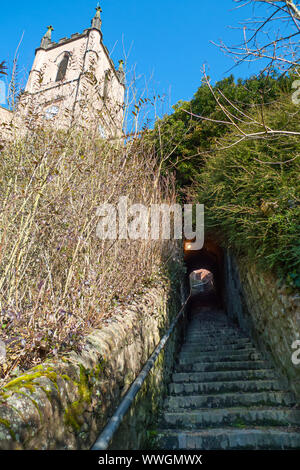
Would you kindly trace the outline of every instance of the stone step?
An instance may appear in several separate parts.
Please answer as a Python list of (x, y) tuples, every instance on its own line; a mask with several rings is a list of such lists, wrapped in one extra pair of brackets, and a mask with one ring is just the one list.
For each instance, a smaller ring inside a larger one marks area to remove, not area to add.
[(210, 328), (204, 328), (199, 325), (188, 325), (187, 330), (187, 332), (191, 333), (208, 334), (221, 334), (227, 332), (235, 332), (242, 331), (229, 326), (223, 325), (216, 325)]
[(197, 335), (193, 336), (186, 336), (184, 340), (184, 344), (196, 343), (205, 344), (223, 344), (227, 341), (228, 342), (234, 343), (235, 342), (239, 342), (239, 340), (244, 340), (250, 341), (250, 340), (247, 336), (235, 335), (231, 334), (233, 335), (221, 336), (214, 335), (208, 336), (201, 336)]
[(204, 347), (219, 346), (231, 344), (243, 344), (248, 343), (250, 342), (249, 338), (243, 340), (242, 342), (240, 338), (226, 338), (221, 340), (219, 339), (197, 340), (199, 339), (185, 339), (184, 342), (182, 346), (183, 350), (187, 348)]
[(300, 448), (300, 429), (297, 428), (289, 430), (285, 428), (277, 427), (251, 427), (247, 428), (235, 429), (230, 428), (212, 429), (191, 432), (191, 431), (180, 430), (176, 431), (170, 429), (158, 431), (157, 440), (157, 448), (168, 450), (184, 449), (189, 450), (224, 450), (228, 449), (237, 450), (241, 450), (245, 449), (250, 450), (291, 450)]
[(255, 349), (252, 343), (250, 342), (244, 342), (240, 343), (234, 343), (215, 345), (184, 345), (181, 350), (180, 354), (197, 353), (203, 353), (217, 351), (226, 351), (224, 352), (238, 351), (236, 350), (243, 351), (249, 349)]
[(228, 325), (232, 327), (237, 327), (238, 329), (238, 325), (236, 324), (225, 315), (226, 316), (216, 318), (210, 317), (209, 316), (206, 320), (204, 317), (198, 316), (192, 316), (190, 321), (191, 325), (193, 323), (200, 323), (204, 326), (209, 328), (213, 325), (221, 323), (224, 324)]
[(232, 325), (226, 324), (225, 323), (215, 324), (209, 327), (204, 326), (201, 322), (196, 322), (198, 323), (190, 323), (187, 327), (187, 329), (191, 331), (196, 330), (207, 333), (205, 332), (215, 332), (216, 330), (231, 329), (231, 330), (235, 329)]
[(212, 335), (210, 334), (217, 335), (222, 335), (230, 333), (233, 334), (246, 334), (243, 330), (231, 327), (221, 327), (215, 326), (210, 329), (207, 329), (199, 327), (193, 326), (195, 327), (187, 326), (186, 333), (193, 334), (197, 334), (205, 336), (206, 335)]
[(204, 322), (200, 320), (197, 320), (193, 321), (193, 320), (186, 326), (189, 328), (196, 328), (198, 329), (210, 331), (217, 328), (219, 329), (222, 328), (234, 328), (239, 329), (241, 328), (236, 328), (233, 324), (228, 322), (229, 321), (211, 322)]
[(250, 338), (240, 329), (230, 323), (224, 314), (216, 319), (217, 313), (204, 312), (193, 317), (189, 326), (172, 375), (172, 382), (169, 386), (169, 396), (165, 399), (161, 417), (161, 429), (158, 433), (156, 448), (169, 449), (300, 449), (300, 408), (296, 407), (295, 396), (288, 389), (267, 361), (263, 360), (262, 356), (252, 343)]
[(196, 362), (188, 364), (176, 364), (175, 369), (178, 372), (201, 372), (233, 370), (247, 370), (260, 369), (267, 368), (268, 365), (266, 361), (240, 361), (235, 361), (211, 362)]
[(224, 393), (205, 395), (173, 396), (167, 397), (164, 403), (166, 411), (168, 409), (174, 411), (182, 409), (189, 409), (189, 410), (201, 408), (226, 408), (235, 407), (266, 406), (291, 406), (295, 405), (295, 398), (293, 394), (289, 392), (279, 391), (266, 391), (262, 392)]
[(182, 348), (181, 346), (181, 351), (189, 351), (193, 350), (197, 351), (201, 349), (214, 348), (216, 349), (230, 347), (228, 348), (235, 347), (242, 347), (247, 344), (251, 346), (252, 348), (253, 344), (248, 340), (250, 339), (241, 340), (237, 340), (227, 339), (229, 340), (217, 341), (201, 341), (187, 342), (183, 343)]
[(285, 408), (266, 408), (262, 407), (244, 408), (235, 408), (217, 409), (199, 409), (190, 411), (184, 410), (175, 412), (167, 411), (163, 413), (163, 420), (166, 427), (180, 428), (185, 429), (197, 429), (205, 427), (219, 427), (224, 425), (239, 428), (249, 425), (280, 426), (300, 426), (300, 410)]
[(191, 319), (190, 323), (195, 323), (199, 322), (204, 325), (208, 327), (209, 327), (213, 324), (223, 323), (231, 325), (233, 324), (231, 320), (225, 315), (223, 316), (213, 317), (211, 316), (207, 318), (204, 318), (203, 316), (196, 314), (194, 314)]
[(238, 350), (236, 351), (229, 351), (231, 352), (223, 351), (219, 352), (215, 351), (204, 353), (180, 353), (178, 363), (181, 364), (188, 364), (196, 362), (213, 362), (234, 361), (238, 360), (242, 361), (253, 360), (261, 360), (262, 356), (258, 353), (255, 348), (251, 348), (243, 351)]
[(188, 343), (188, 344), (192, 343), (209, 344), (223, 344), (227, 341), (234, 342), (238, 342), (238, 340), (243, 339), (243, 340), (247, 339), (248, 342), (250, 342), (250, 338), (243, 337), (236, 335), (226, 335), (228, 336), (219, 337), (215, 336), (205, 337), (194, 336), (192, 337), (186, 336), (184, 339), (184, 344)]
[(169, 393), (172, 395), (184, 395), (216, 393), (237, 392), (249, 392), (272, 391), (279, 391), (287, 389), (279, 380), (272, 379), (274, 380), (245, 380), (229, 381), (193, 382), (174, 383), (169, 384)]
[(190, 383), (203, 382), (207, 383), (214, 382), (220, 382), (227, 381), (229, 382), (245, 380), (246, 381), (250, 381), (274, 379), (278, 378), (274, 370), (267, 368), (261, 369), (256, 369), (228, 371), (219, 371), (197, 372), (181, 372), (173, 373), (172, 378), (173, 383)]
[(213, 321), (206, 322), (200, 319), (194, 319), (189, 322), (188, 327), (193, 328), (191, 327), (196, 327), (207, 330), (211, 330), (215, 328), (216, 327), (232, 328), (241, 329), (233, 324), (227, 321), (221, 320), (217, 322), (211, 322)]
[(224, 327), (233, 328), (239, 330), (237, 329), (241, 329), (240, 326), (238, 326), (233, 323), (227, 319), (225, 320), (221, 320), (216, 322), (211, 320), (206, 322), (202, 319), (202, 320), (198, 318), (199, 319), (195, 319), (195, 321), (191, 320), (191, 323), (190, 321), (189, 326), (192, 325), (200, 325), (201, 328), (206, 329), (214, 329), (212, 328), (217, 327), (220, 325), (224, 325)]

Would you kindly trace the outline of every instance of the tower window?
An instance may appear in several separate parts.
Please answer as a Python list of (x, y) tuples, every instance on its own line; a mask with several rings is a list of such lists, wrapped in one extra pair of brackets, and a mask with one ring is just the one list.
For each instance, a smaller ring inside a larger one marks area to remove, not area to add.
[(69, 53), (64, 53), (63, 57), (60, 63), (59, 64), (56, 78), (56, 82), (63, 80), (65, 77), (68, 65), (69, 59), (70, 58)]

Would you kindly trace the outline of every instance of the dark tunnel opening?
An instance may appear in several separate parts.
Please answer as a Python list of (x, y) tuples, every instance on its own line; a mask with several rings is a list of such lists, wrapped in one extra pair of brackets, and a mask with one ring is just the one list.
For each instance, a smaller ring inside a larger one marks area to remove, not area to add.
[(189, 316), (204, 309), (216, 309), (216, 311), (223, 310), (224, 306), (225, 283), (224, 280), (224, 268), (223, 264), (224, 256), (223, 250), (216, 242), (209, 238), (207, 238), (204, 243), (203, 248), (199, 250), (194, 250), (190, 249), (191, 244), (189, 240), (184, 241), (184, 259), (187, 270), (186, 275), (186, 282), (187, 288), (191, 293), (191, 297), (188, 304), (188, 312)]

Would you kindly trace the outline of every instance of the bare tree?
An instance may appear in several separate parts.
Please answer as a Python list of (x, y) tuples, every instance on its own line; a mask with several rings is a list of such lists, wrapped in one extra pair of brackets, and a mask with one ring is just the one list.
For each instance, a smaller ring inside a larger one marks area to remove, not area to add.
[(13, 61), (9, 71), (8, 95), (7, 98), (9, 109), (15, 111), (17, 107), (18, 98), (20, 93), (22, 89), (22, 84), (23, 80), (21, 78), (21, 74), (24, 75), (25, 70), (20, 71), (18, 66), (19, 54), (19, 50), (23, 40), (24, 32), (23, 32), (18, 44), (15, 52)]
[[(242, 25), (243, 35), (243, 42), (235, 46), (229, 46), (222, 42), (218, 45), (221, 50), (232, 57), (236, 65), (246, 62), (262, 61), (262, 67), (258, 75), (270, 74), (274, 69), (283, 73), (291, 73), (296, 77), (300, 77), (299, 54), (300, 16), (299, 1), (285, 0), (232, 0), (238, 4), (237, 8), (252, 4), (254, 13), (256, 12), (258, 6), (264, 7), (262, 12), (264, 16), (254, 16)], [(186, 110), (187, 113), (202, 120), (206, 120), (227, 125), (234, 130), (235, 140), (228, 146), (233, 146), (246, 139), (267, 138), (281, 136), (300, 136), (300, 132), (293, 129), (274, 129), (268, 122), (263, 102), (253, 110), (248, 112), (241, 108), (238, 104), (228, 99), (220, 89), (212, 86), (204, 68), (203, 70), (204, 82), (209, 88), (215, 99), (218, 108), (222, 111), (224, 118), (217, 121), (204, 116), (196, 115)], [(295, 80), (292, 86), (295, 91), (290, 94), (294, 104), (300, 104), (300, 80)]]
[(224, 149), (236, 145), (242, 141), (248, 139), (250, 139), (279, 136), (300, 136), (300, 132), (290, 129), (274, 129), (267, 124), (267, 119), (264, 112), (264, 105), (259, 105), (259, 114), (244, 111), (235, 103), (228, 99), (220, 89), (213, 89), (204, 67), (203, 72), (205, 82), (209, 88), (215, 99), (218, 106), (224, 114), (224, 120), (217, 120), (194, 114), (187, 110), (184, 110), (187, 114), (205, 121), (209, 121), (221, 124), (225, 124), (234, 129), (236, 139), (227, 147), (221, 147)]
[(233, 0), (238, 4), (237, 8), (252, 4), (253, 8), (253, 17), (245, 21), (240, 27), (243, 32), (243, 39), (241, 43), (233, 46), (220, 42), (218, 45), (223, 52), (233, 57), (235, 64), (237, 65), (243, 62), (249, 62), (262, 61), (262, 67), (261, 73), (275, 68), (283, 72), (286, 72), (292, 69), (299, 74), (297, 68), (299, 64), (300, 13), (299, 2), (295, 2), (291, 0)]

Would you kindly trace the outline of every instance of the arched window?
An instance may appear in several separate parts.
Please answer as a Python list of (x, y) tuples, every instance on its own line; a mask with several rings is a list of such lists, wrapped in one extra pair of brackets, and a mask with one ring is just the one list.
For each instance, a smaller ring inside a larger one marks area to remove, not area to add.
[(56, 78), (56, 82), (63, 80), (65, 77), (68, 65), (69, 59), (70, 57), (68, 52), (64, 53), (63, 57), (59, 64)]

